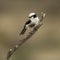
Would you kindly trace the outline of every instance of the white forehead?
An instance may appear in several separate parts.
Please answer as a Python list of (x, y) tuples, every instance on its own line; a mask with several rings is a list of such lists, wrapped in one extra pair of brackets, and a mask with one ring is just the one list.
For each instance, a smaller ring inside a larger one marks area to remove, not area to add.
[(28, 17), (30, 17), (36, 14), (37, 13), (30, 13)]

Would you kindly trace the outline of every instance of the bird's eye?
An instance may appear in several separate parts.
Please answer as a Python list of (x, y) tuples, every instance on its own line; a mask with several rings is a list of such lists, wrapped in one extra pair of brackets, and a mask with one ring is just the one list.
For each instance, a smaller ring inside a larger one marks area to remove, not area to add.
[(37, 15), (32, 16), (35, 18), (36, 16)]
[(37, 15), (33, 15), (28, 18), (33, 18), (31, 17), (35, 18), (36, 16)]

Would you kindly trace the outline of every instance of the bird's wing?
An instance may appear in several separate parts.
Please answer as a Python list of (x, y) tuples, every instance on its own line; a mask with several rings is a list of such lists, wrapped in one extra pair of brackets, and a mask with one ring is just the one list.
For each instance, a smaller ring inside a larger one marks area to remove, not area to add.
[(24, 27), (21, 32), (20, 35), (23, 35), (27, 29), (26, 30), (26, 25), (30, 24), (31, 22), (31, 20), (29, 20), (25, 23)]
[(24, 27), (19, 35), (23, 35), (26, 31), (26, 28)]
[(31, 20), (29, 20), (24, 24), (27, 25), (31, 23)]

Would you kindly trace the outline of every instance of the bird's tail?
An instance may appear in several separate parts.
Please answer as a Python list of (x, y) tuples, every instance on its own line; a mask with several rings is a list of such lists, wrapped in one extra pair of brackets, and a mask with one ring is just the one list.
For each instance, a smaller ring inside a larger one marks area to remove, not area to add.
[(25, 33), (26, 29), (25, 27), (24, 27), (19, 35), (23, 35)]

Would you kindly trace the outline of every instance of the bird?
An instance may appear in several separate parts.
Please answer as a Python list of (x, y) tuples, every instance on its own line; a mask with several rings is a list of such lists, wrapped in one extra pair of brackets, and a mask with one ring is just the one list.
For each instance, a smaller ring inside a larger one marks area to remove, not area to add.
[(23, 35), (26, 31), (27, 30), (30, 28), (33, 28), (37, 26), (39, 22), (39, 18), (35, 12), (33, 12), (29, 14), (28, 17), (29, 18), (26, 22), (21, 32), (20, 34), (19, 32), (19, 35)]

